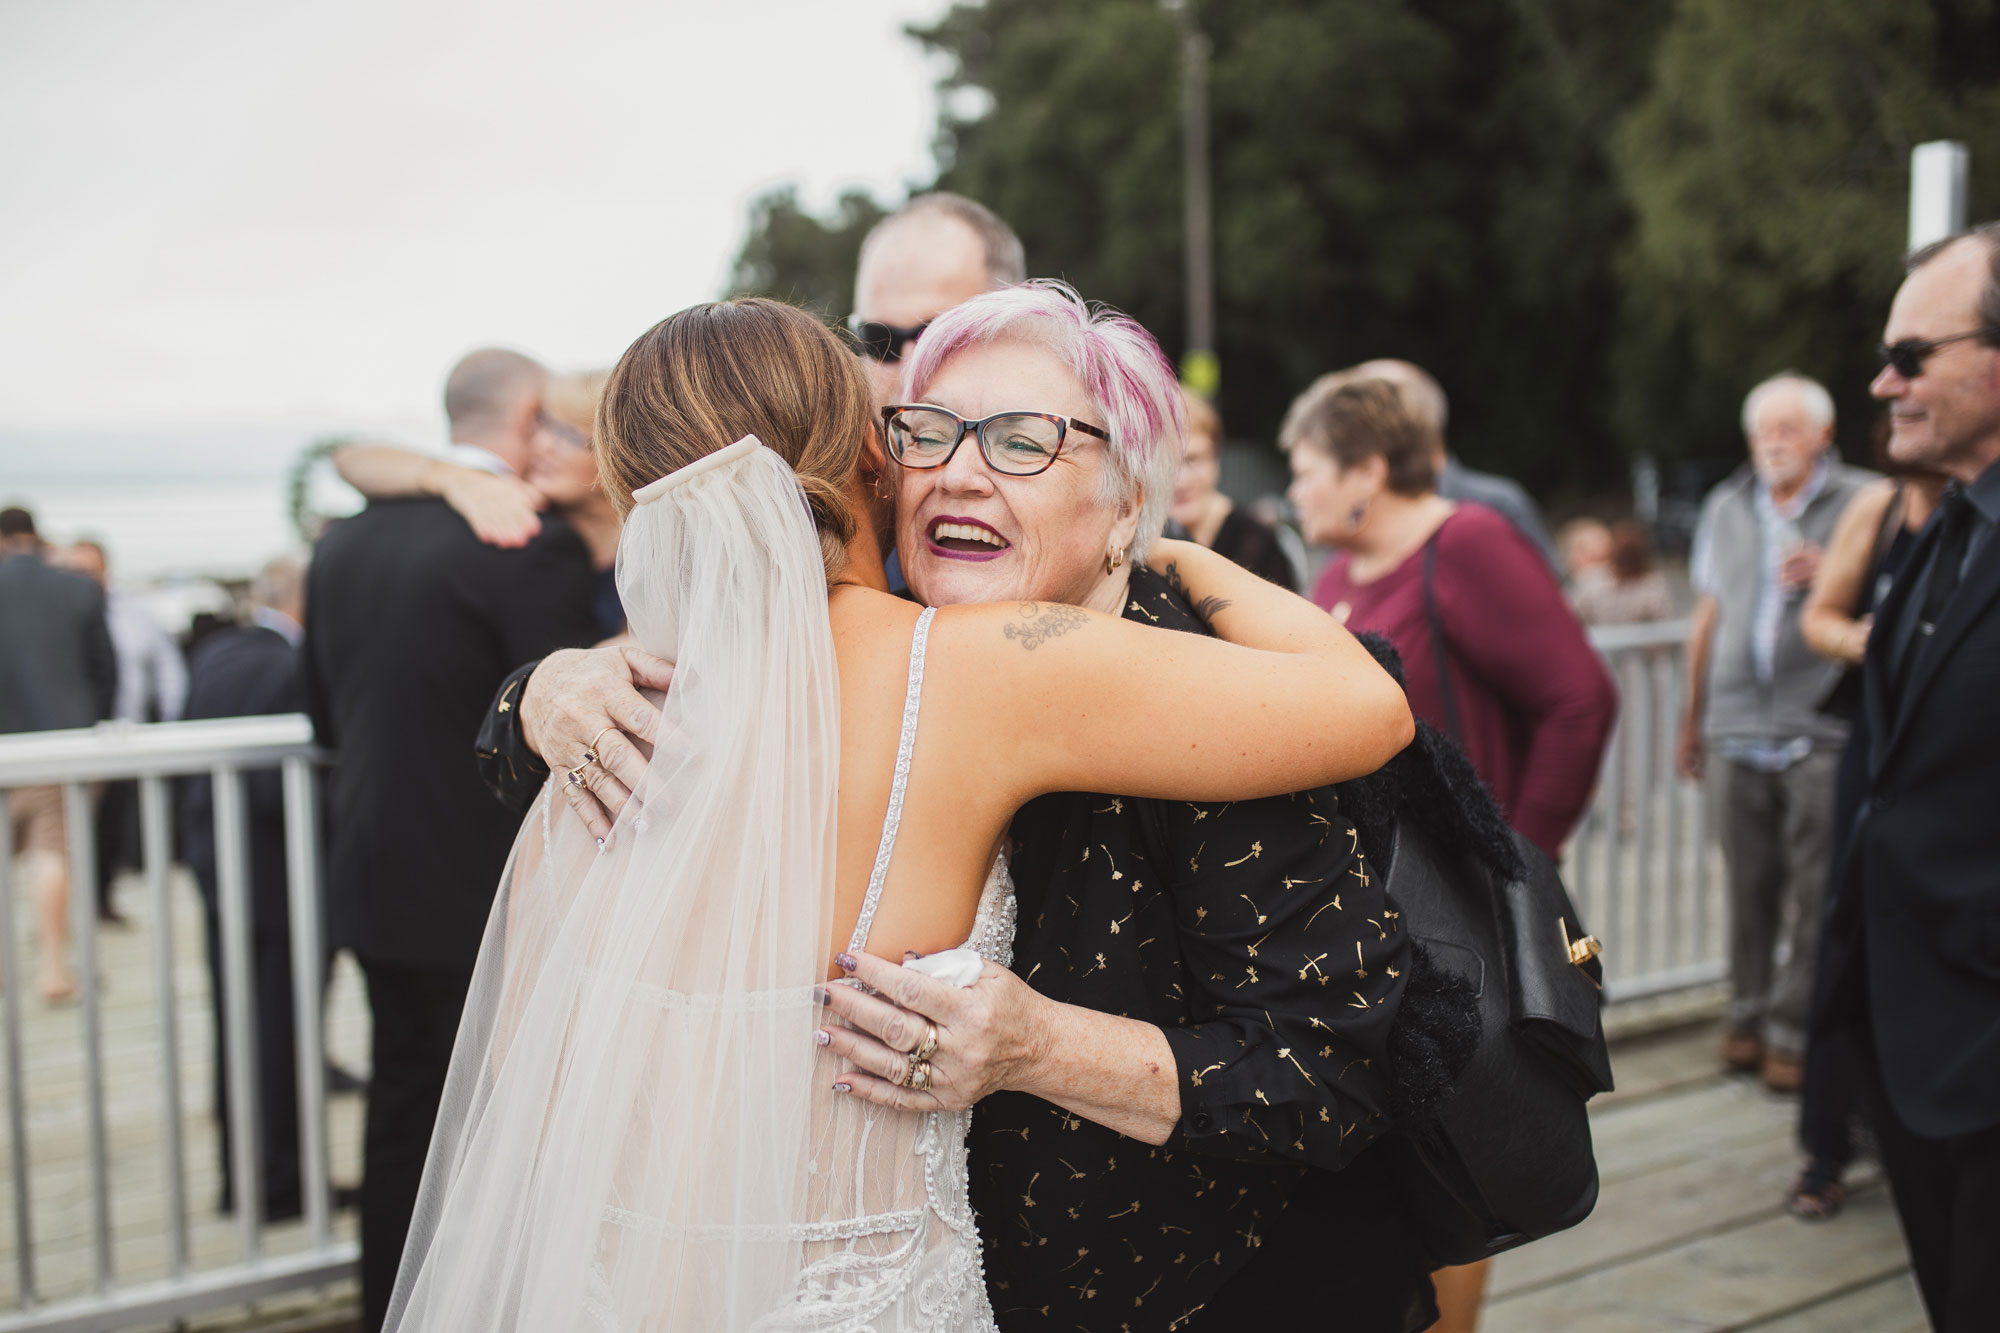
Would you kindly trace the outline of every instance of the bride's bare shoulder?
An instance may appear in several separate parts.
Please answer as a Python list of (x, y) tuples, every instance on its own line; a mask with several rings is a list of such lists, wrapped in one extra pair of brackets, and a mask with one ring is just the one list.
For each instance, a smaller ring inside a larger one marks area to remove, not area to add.
[(829, 597), (829, 615), (837, 652), (844, 658), (864, 658), (878, 654), (906, 660), (915, 624), (923, 608), (912, 601), (866, 587), (843, 585), (833, 589)]

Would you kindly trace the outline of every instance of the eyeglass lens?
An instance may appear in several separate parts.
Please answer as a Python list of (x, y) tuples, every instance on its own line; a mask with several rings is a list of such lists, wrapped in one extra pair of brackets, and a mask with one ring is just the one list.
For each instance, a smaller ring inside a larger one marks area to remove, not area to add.
[[(1063, 441), (1063, 432), (1058, 423), (1041, 416), (1024, 413), (1008, 413), (989, 418), (979, 426), (978, 441), (983, 457), (994, 470), (1011, 475), (1032, 475), (1048, 469)], [(899, 459), (919, 468), (941, 465), (961, 438), (967, 424), (952, 413), (931, 409), (910, 409), (899, 413), (890, 421), (890, 439)]]

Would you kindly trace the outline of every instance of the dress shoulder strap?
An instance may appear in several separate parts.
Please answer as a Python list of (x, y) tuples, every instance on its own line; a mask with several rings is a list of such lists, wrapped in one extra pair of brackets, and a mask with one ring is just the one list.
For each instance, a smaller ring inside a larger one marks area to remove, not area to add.
[(853, 953), (864, 949), (880, 899), (899, 830), (918, 721), (929, 630), (936, 608), (925, 608), (916, 622), (911, 645), (905, 701), (890, 794), (877, 852), (863, 902), (847, 951)]

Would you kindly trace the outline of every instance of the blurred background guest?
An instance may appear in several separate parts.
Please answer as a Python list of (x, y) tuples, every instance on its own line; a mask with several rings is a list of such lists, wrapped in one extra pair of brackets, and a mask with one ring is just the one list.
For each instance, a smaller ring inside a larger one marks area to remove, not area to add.
[[(106, 619), (103, 592), (88, 579), (48, 565), (32, 515), (23, 508), (0, 509), (0, 734), (87, 727), (109, 716), (116, 698), (117, 662)], [(13, 847), (20, 858), (36, 906), (41, 957), (40, 994), (51, 1003), (73, 997), (76, 987), (69, 957), (70, 871), (63, 789), (54, 785), (14, 789), (6, 794)]]
[[(143, 603), (110, 585), (107, 548), (94, 538), (71, 543), (61, 554), (61, 566), (91, 579), (105, 593), (107, 622), (118, 664), (118, 684), (112, 719), (138, 723), (179, 720), (188, 690), (188, 672), (179, 647)], [(99, 805), (96, 828), (96, 889), (98, 917), (108, 923), (125, 924), (111, 897), (116, 876), (141, 864), (137, 783), (129, 780), (106, 783)]]
[(1432, 489), (1443, 500), (1476, 502), (1500, 515), (1541, 554), (1551, 571), (1561, 571), (1557, 552), (1538, 507), (1522, 486), (1510, 478), (1469, 468), (1450, 453), (1447, 443), (1449, 401), (1440, 383), (1423, 368), (1402, 359), (1380, 358), (1322, 376), (1292, 403), (1280, 431), (1280, 447), (1288, 452), (1300, 420), (1324, 396), (1357, 379), (1380, 379), (1396, 386), (1403, 396), (1405, 410), (1427, 437), (1435, 482)]
[[(329, 837), (327, 898), (335, 932), (360, 963), (374, 1020), (361, 1204), (363, 1330), (372, 1333), (382, 1325), (409, 1223), (477, 950), (519, 820), (486, 794), (473, 747), (492, 693), (515, 663), (593, 640), (591, 557), (582, 540), (558, 515), (545, 519), (540, 533), (517, 550), (486, 545), (441, 501), (412, 498), (381, 500), (327, 530), (314, 553), (306, 604), (305, 692), (318, 740), (335, 755), (325, 794)], [(446, 379), (445, 406), (457, 458), (517, 477), (529, 470), (542, 417), (547, 370), (519, 353), (489, 347), (466, 355)]]
[(1356, 377), (1299, 413), (1288, 446), (1293, 479), (1289, 494), (1309, 540), (1338, 548), (1313, 591), (1313, 599), (1354, 631), (1377, 631), (1392, 641), (1404, 659), (1407, 693), (1414, 712), (1456, 738), (1516, 829), (1554, 858), (1586, 808), (1617, 707), (1616, 690), (1540, 553), (1501, 516), (1477, 503), (1458, 504), (1437, 494), (1434, 437), (1393, 382)]
[[(1846, 668), (1819, 707), (1851, 726), (1834, 778), (1826, 918), (1837, 910), (1840, 849), (1846, 845), (1867, 786), (1868, 720), (1861, 702), (1861, 669), (1875, 614), (1937, 506), (1948, 478), (1927, 468), (1897, 463), (1887, 452), (1885, 432), (1877, 438), (1874, 462), (1887, 476), (1860, 489), (1839, 518), (1800, 614), (1800, 632), (1810, 649)], [(1799, 1110), (1799, 1138), (1808, 1159), (1788, 1195), (1787, 1208), (1798, 1217), (1819, 1221), (1837, 1214), (1844, 1202), (1843, 1178), (1856, 1153), (1855, 1128), (1867, 1115), (1851, 1041), (1846, 1033), (1813, 1032), (1808, 1036)], [(1842, 942), (1830, 931), (1821, 937), (1815, 976), (1815, 1002), (1844, 964)]]
[(1611, 580), (1611, 531), (1605, 523), (1594, 517), (1580, 517), (1563, 524), (1556, 538), (1562, 578), (1573, 596), (1585, 587)]
[(1653, 545), (1643, 525), (1623, 519), (1606, 530), (1608, 557), (1602, 566), (1591, 566), (1571, 585), (1571, 601), (1584, 625), (1615, 625), (1664, 620), (1672, 614), (1672, 594), (1665, 579), (1657, 569)]
[(341, 477), (371, 500), (430, 495), (445, 500), (484, 542), (503, 547), (522, 547), (541, 530), (540, 510), (551, 506), (584, 541), (595, 573), (591, 608), (601, 641), (623, 633), (626, 619), (616, 590), (615, 569), (621, 520), (603, 491), (592, 446), (597, 405), (607, 376), (603, 371), (550, 376), (543, 391), (541, 413), (530, 441), (526, 471), (522, 476), (502, 475), (458, 457), (427, 454), (395, 445), (369, 442), (348, 444), (333, 452), (333, 462)]
[(1269, 581), (1296, 591), (1301, 579), (1273, 529), (1238, 507), (1218, 487), (1220, 476), (1220, 447), (1223, 436), (1221, 416), (1207, 399), (1183, 389), (1182, 394), (1188, 413), (1188, 435), (1170, 511), (1171, 517), (1185, 528), (1190, 539), (1212, 549)]
[[(302, 1209), (292, 968), (283, 789), (279, 772), (266, 768), (240, 775), (246, 821), (251, 980), (249, 995), (260, 1115), (257, 1135), (263, 1214), (274, 1220), (298, 1216)], [(186, 717), (196, 719), (294, 713), (305, 710), (299, 655), (302, 635), (305, 563), (287, 555), (266, 564), (251, 586), (251, 623), (217, 629), (204, 638), (190, 657)], [(184, 856), (202, 895), (216, 1045), (214, 1103), (221, 1139), (222, 1211), (236, 1206), (225, 1014), (225, 986), (211, 777), (194, 775), (180, 784), (178, 821)]]
[(879, 407), (896, 401), (905, 356), (936, 316), (988, 290), (1025, 281), (1027, 274), (1022, 243), (1011, 227), (984, 204), (947, 190), (918, 194), (870, 228), (860, 244), (850, 325)]
[(1793, 371), (1755, 385), (1744, 401), (1741, 421), (1751, 458), (1706, 497), (1696, 535), (1690, 575), (1697, 597), (1688, 647), (1688, 690), (1677, 759), (1684, 776), (1708, 781), (1727, 877), (1730, 906), (1730, 1001), (1721, 1058), (1728, 1069), (1757, 1070), (1773, 1091), (1796, 1092), (1802, 1082), (1806, 1027), (1830, 846), (1834, 773), (1848, 724), (1819, 709), (1842, 670), (1806, 646), (1797, 612), (1842, 512), (1872, 475), (1845, 465), (1832, 452), (1835, 406), (1824, 386)]

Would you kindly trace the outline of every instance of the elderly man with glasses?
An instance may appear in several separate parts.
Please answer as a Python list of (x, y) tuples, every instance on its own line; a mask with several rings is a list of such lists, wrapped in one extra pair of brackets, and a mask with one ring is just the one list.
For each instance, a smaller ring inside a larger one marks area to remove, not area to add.
[(1992, 1328), (2000, 1301), (2000, 1216), (2000, 826), (1991, 809), (2000, 778), (2000, 527), (2000, 223), (1990, 223), (1917, 252), (1888, 315), (1882, 369), (1870, 389), (1890, 410), (1892, 459), (1944, 472), (1953, 482), (1875, 618), (1864, 661), (1868, 788), (1853, 834), (1842, 852), (1827, 936), (1845, 965), (1824, 981), (1819, 1028), (1855, 1037), (1871, 1097), (1876, 1137), (1929, 1317), (1945, 1333)]

